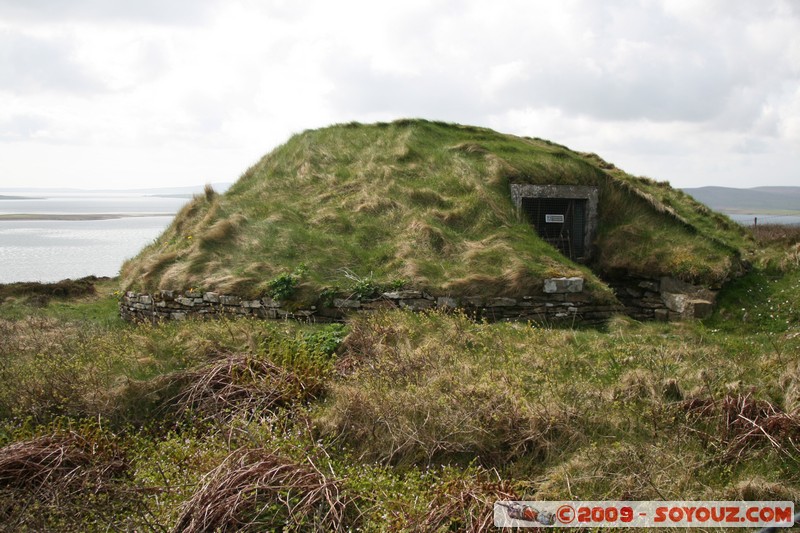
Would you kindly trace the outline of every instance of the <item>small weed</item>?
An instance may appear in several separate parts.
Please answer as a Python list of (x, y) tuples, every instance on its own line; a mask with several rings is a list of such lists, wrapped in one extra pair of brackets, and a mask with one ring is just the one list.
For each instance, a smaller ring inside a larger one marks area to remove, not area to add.
[(342, 324), (330, 324), (320, 329), (303, 335), (303, 341), (309, 346), (311, 350), (331, 357), (339, 348), (344, 340), (346, 333), (346, 327)]
[(305, 265), (301, 264), (290, 273), (286, 273), (282, 274), (268, 282), (268, 295), (277, 300), (288, 300), (293, 296), (298, 285), (302, 277), (307, 273), (307, 269)]
[(335, 298), (339, 293), (341, 289), (337, 285), (332, 287), (325, 287), (320, 293), (319, 298), (319, 302), (322, 306), (329, 307), (333, 307)]

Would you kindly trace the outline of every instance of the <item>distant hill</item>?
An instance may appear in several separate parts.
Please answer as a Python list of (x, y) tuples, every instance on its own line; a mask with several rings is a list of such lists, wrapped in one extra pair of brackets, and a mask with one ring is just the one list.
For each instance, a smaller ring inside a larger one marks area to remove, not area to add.
[(21, 200), (36, 199), (36, 197), (25, 196), (11, 195), (0, 195), (0, 200)]
[(782, 186), (768, 186), (745, 189), (712, 186), (696, 188), (685, 188), (683, 191), (715, 210), (734, 213), (768, 213), (775, 214), (782, 213), (789, 214), (800, 213), (800, 187)]

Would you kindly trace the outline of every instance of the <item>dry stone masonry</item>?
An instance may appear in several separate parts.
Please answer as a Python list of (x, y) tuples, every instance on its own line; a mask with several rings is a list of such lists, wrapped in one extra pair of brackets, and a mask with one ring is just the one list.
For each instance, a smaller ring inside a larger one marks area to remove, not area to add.
[(419, 312), (430, 309), (451, 310), (460, 309), (471, 316), (492, 321), (530, 321), (544, 323), (598, 324), (604, 322), (614, 314), (624, 313), (638, 320), (671, 321), (706, 318), (712, 314), (716, 292), (667, 277), (658, 279), (628, 278), (609, 283), (622, 305), (611, 305), (594, 301), (584, 290), (584, 279), (579, 277), (545, 279), (540, 293), (521, 297), (435, 296), (422, 291), (404, 290), (382, 293), (379, 297), (366, 299), (348, 298), (334, 298), (330, 305), (314, 305), (298, 308), (296, 304), (274, 300), (270, 298), (244, 299), (237, 296), (191, 290), (183, 292), (163, 290), (152, 294), (126, 293), (120, 303), (120, 315), (127, 320), (181, 320), (188, 317), (245, 316), (266, 319), (296, 319), (315, 322), (334, 322), (343, 320), (349, 313), (401, 308)]
[(349, 313), (401, 308), (416, 311), (432, 309), (451, 310), (460, 309), (473, 317), (496, 321), (529, 321), (547, 323), (559, 322), (580, 323), (601, 323), (624, 309), (618, 305), (599, 304), (583, 291), (584, 278), (546, 278), (540, 293), (519, 297), (434, 296), (422, 291), (406, 290), (382, 293), (377, 299), (335, 298), (329, 306), (323, 305), (296, 308), (295, 304), (277, 301), (270, 298), (243, 299), (236, 296), (191, 290), (183, 292), (173, 291), (161, 291), (151, 294), (125, 293), (120, 304), (121, 316), (127, 320), (181, 320), (189, 317), (246, 316), (267, 319), (298, 319), (316, 322), (340, 322)]
[(618, 299), (625, 307), (625, 313), (635, 319), (644, 320), (675, 321), (689, 319), (701, 319), (706, 318), (712, 314), (716, 296), (716, 292), (707, 288), (695, 286), (670, 277), (663, 277), (658, 279), (640, 278), (628, 278), (609, 282)]

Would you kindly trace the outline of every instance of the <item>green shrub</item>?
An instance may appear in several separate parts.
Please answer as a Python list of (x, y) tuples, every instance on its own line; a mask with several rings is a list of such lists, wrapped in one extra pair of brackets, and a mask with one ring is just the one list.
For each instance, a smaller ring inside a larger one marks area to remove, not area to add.
[(346, 334), (346, 329), (344, 325), (340, 324), (331, 324), (312, 332), (305, 333), (303, 339), (306, 344), (312, 351), (331, 356), (335, 353), (342, 343)]
[(268, 295), (277, 300), (288, 300), (293, 296), (298, 285), (301, 279), (307, 272), (307, 268), (302, 264), (290, 273), (285, 273), (280, 275), (268, 282)]

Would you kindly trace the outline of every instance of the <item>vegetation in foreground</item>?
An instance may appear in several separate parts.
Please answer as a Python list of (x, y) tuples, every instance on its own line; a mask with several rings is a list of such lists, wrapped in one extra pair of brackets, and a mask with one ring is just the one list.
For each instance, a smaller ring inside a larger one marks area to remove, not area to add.
[(391, 312), (356, 316), (346, 325), (321, 326), (247, 320), (190, 321), (160, 324), (126, 324), (116, 317), (113, 280), (98, 282), (96, 294), (42, 303), (18, 294), (5, 294), (0, 315), (0, 531), (260, 531), (272, 529), (478, 531), (490, 528), (492, 503), (498, 499), (693, 499), (800, 500), (800, 269), (797, 236), (780, 235), (775, 246), (765, 243), (753, 272), (724, 289), (717, 313), (704, 323), (659, 324), (616, 318), (604, 329), (556, 329), (521, 323), (477, 323), (457, 314)]

